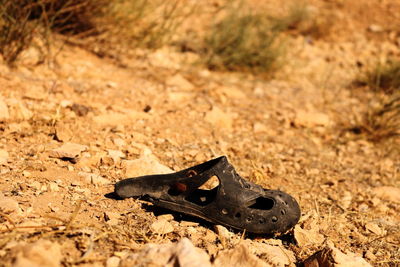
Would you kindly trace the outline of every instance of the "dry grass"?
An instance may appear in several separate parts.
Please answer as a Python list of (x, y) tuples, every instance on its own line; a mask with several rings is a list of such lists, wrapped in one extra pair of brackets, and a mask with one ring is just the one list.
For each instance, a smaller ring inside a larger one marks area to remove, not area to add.
[(367, 86), (371, 89), (375, 91), (382, 91), (385, 93), (391, 93), (400, 91), (400, 60), (388, 60), (382, 64), (379, 60), (375, 65), (375, 66), (366, 71), (359, 76), (356, 81), (357, 84)]
[(41, 38), (45, 44), (49, 45), (51, 32), (57, 32), (68, 37), (69, 42), (73, 40), (89, 49), (97, 48), (103, 54), (107, 54), (116, 47), (124, 47), (125, 50), (139, 47), (158, 48), (169, 42), (175, 34), (176, 30), (186, 18), (191, 11), (185, 8), (183, 1), (177, 0), (165, 2), (158, 0), (118, 0), (110, 1), (102, 0), (98, 1), (92, 0), (69, 0), (65, 1), (55, 0), (0, 0), (0, 52), (5, 62), (11, 65), (15, 63), (22, 52), (32, 45), (33, 40), (37, 37)]
[(234, 4), (226, 10), (226, 14), (219, 22), (215, 23), (205, 39), (205, 62), (210, 69), (215, 69), (235, 71), (270, 72), (276, 67), (276, 63), (283, 53), (282, 44), (279, 39), (279, 33), (267, 17), (261, 13), (256, 13), (248, 9), (242, 4)]
[(383, 100), (381, 104), (377, 107), (372, 109), (372, 111), (368, 112), (365, 117), (365, 122), (363, 126), (367, 133), (369, 137), (372, 141), (379, 141), (394, 137), (400, 136), (400, 94), (395, 94)]
[(17, 59), (21, 53), (23, 51), (30, 46), (32, 41), (37, 24), (36, 22), (30, 22), (31, 8), (27, 5), (21, 5), (22, 1), (4, 0), (0, 0), (0, 53), (3, 59), (7, 64), (12, 65)]
[(302, 1), (294, 1), (291, 5), (286, 15), (280, 16), (270, 16), (270, 20), (271, 20), (276, 30), (288, 32), (289, 34), (296, 35), (302, 35), (311, 37), (317, 39), (321, 38), (329, 34), (332, 23), (333, 18), (333, 14), (324, 12), (324, 14), (320, 13), (316, 9)]

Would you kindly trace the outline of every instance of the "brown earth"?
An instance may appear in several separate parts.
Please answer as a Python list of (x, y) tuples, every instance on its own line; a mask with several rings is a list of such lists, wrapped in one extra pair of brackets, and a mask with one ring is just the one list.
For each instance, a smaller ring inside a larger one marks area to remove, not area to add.
[[(139, 166), (131, 161), (140, 158), (156, 161), (176, 171), (225, 154), (242, 176), (265, 187), (287, 191), (298, 200), (302, 209), (302, 218), (294, 233), (297, 243), (293, 239), (293, 230), (283, 238), (273, 241), (260, 237), (245, 235), (243, 240), (255, 248), (260, 244), (274, 244), (294, 253), (296, 259), (291, 262), (299, 263), (331, 243), (344, 252), (354, 252), (375, 266), (398, 266), (400, 258), (399, 244), (400, 202), (400, 144), (397, 138), (377, 143), (370, 142), (366, 137), (346, 130), (359, 123), (374, 95), (362, 88), (354, 89), (349, 86), (363, 66), (369, 65), (374, 57), (400, 56), (400, 2), (371, 0), (367, 3), (342, 1), (316, 1), (310, 1), (321, 14), (331, 14), (335, 20), (326, 36), (317, 39), (304, 35), (289, 36), (288, 53), (281, 69), (271, 81), (248, 74), (213, 72), (195, 64), (198, 56), (191, 53), (180, 53), (169, 47), (153, 51), (140, 51), (135, 57), (121, 56), (123, 63), (99, 58), (84, 49), (71, 45), (64, 45), (57, 55), (55, 65), (38, 64), (34, 48), (27, 51), (17, 68), (12, 69), (0, 64), (0, 204), (0, 266), (27, 266), (35, 253), (42, 255), (49, 251), (65, 266), (108, 266), (140, 250), (146, 243), (166, 243), (186, 237), (213, 257), (226, 248), (235, 247), (241, 238), (241, 233), (234, 233), (225, 241), (208, 226), (199, 221), (189, 222), (154, 213), (143, 206), (140, 200), (129, 199), (118, 201), (104, 196), (113, 191), (113, 184), (129, 175), (160, 170)], [(78, 156), (77, 160), (62, 160), (55, 150), (67, 143), (79, 144), (74, 151), (60, 151)], [(24, 245), (38, 241), (51, 240), (41, 245), (45, 250), (33, 252)], [(156, 229), (153, 223), (165, 219), (173, 227), (171, 231)], [(45, 258), (43, 263), (35, 261), (37, 265), (59, 266)], [(255, 254), (262, 259), (262, 253), (256, 250)], [(60, 40), (53, 47), (60, 48)]]

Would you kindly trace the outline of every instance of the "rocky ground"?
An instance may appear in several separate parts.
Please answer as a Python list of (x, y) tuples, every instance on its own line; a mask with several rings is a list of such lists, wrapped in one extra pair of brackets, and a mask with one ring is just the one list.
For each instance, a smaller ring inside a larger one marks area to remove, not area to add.
[[(141, 51), (132, 57), (122, 57), (123, 63), (97, 57), (88, 51), (73, 45), (63, 45), (52, 65), (38, 63), (34, 49), (28, 50), (16, 68), (0, 66), (0, 266), (185, 266), (229, 266), (242, 261), (241, 266), (294, 266), (301, 263), (311, 267), (318, 261), (321, 266), (344, 266), (347, 262), (355, 266), (398, 266), (400, 257), (399, 245), (400, 175), (399, 140), (394, 138), (377, 143), (368, 140), (366, 136), (348, 130), (361, 121), (374, 94), (362, 88), (354, 88), (350, 86), (362, 66), (368, 65), (374, 55), (400, 55), (400, 34), (390, 28), (393, 22), (400, 22), (397, 1), (370, 1), (368, 8), (338, 1), (336, 15), (341, 19), (324, 39), (315, 39), (302, 35), (291, 36), (288, 41), (288, 54), (282, 67), (273, 79), (267, 80), (245, 73), (212, 72), (194, 63), (199, 57), (193, 53), (180, 53), (169, 47), (153, 51)], [(242, 176), (267, 188), (280, 189), (293, 195), (300, 203), (302, 214), (299, 224), (286, 235), (272, 239), (235, 232), (176, 214), (152, 209), (143, 201), (134, 199), (118, 200), (106, 197), (113, 191), (114, 183), (126, 177), (180, 170), (221, 155), (226, 155)], [(314, 1), (317, 8), (322, 8), (320, 1)]]

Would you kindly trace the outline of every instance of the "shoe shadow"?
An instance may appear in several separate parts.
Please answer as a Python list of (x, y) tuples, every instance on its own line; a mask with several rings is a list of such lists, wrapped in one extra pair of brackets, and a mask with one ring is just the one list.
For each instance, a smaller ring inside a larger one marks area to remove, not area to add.
[[(202, 226), (210, 230), (215, 231), (215, 224), (203, 219), (193, 216), (186, 214), (173, 211), (161, 207), (155, 206), (149, 203), (142, 202), (142, 208), (147, 212), (152, 212), (156, 216), (164, 215), (167, 214), (171, 214), (174, 218), (174, 220), (178, 222), (187, 221), (197, 223)], [(253, 239), (258, 239), (263, 238), (268, 239), (272, 238), (281, 240), (283, 244), (289, 245), (290, 244), (297, 245), (292, 231), (289, 232), (276, 236), (269, 234), (270, 235), (264, 234), (258, 234), (247, 232), (245, 232), (243, 238)], [(107, 198), (117, 200), (123, 200), (123, 198), (119, 197), (115, 192), (111, 192), (104, 195)], [(244, 230), (238, 230), (234, 228), (224, 226), (228, 229), (228, 230), (236, 234), (243, 235)], [(147, 200), (142, 198), (135, 198), (140, 199)]]

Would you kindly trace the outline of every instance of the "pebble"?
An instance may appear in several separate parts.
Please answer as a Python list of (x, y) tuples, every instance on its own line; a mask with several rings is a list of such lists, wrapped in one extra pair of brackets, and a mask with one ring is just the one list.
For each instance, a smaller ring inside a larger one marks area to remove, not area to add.
[(11, 198), (7, 197), (5, 197), (1, 192), (0, 194), (0, 210), (5, 213), (8, 214), (14, 213), (18, 215), (22, 213), (22, 210), (21, 210), (17, 201)]
[(152, 223), (150, 227), (152, 231), (158, 234), (165, 234), (170, 233), (174, 231), (174, 228), (171, 223), (164, 219), (158, 219), (158, 220), (153, 223)]
[(333, 245), (332, 242), (328, 242), (327, 247), (318, 252), (314, 254), (304, 261), (304, 267), (325, 266), (345, 267), (347, 266), (368, 267), (372, 267), (366, 260), (359, 256), (353, 253), (349, 252), (347, 254), (342, 252)]
[(195, 247), (190, 240), (186, 238), (182, 238), (179, 242), (167, 244), (147, 244), (139, 252), (130, 255), (121, 261), (120, 266), (168, 266), (191, 267), (209, 267), (213, 266), (207, 253), (203, 250)]
[(84, 178), (85, 182), (88, 183), (95, 185), (105, 185), (110, 183), (110, 181), (108, 179), (104, 178), (99, 175), (91, 173), (83, 172), (79, 172), (78, 175)]
[(400, 188), (389, 186), (380, 186), (382, 187), (377, 187), (373, 189), (373, 194), (374, 194), (378, 197), (384, 200), (393, 202), (400, 203)]
[(381, 235), (383, 234), (383, 230), (376, 224), (371, 222), (365, 224), (365, 229), (372, 233), (376, 234), (377, 235)]
[(30, 244), (24, 244), (18, 245), (15, 249), (19, 252), (12, 267), (40, 266), (45, 267), (57, 267), (61, 266), (61, 261), (62, 257), (60, 245), (47, 240), (39, 240), (34, 243)]
[(106, 262), (106, 267), (118, 267), (121, 261), (121, 259), (120, 258), (116, 256), (111, 256), (113, 257), (108, 258)]
[(73, 143), (65, 143), (60, 147), (51, 151), (50, 153), (50, 157), (58, 158), (62, 159), (63, 158), (73, 159), (77, 158), (80, 154), (82, 152), (86, 150), (87, 150), (87, 146)]
[[(214, 266), (223, 267), (239, 266), (244, 267), (267, 267), (271, 266), (257, 257), (255, 255), (251, 254), (249, 250), (245, 244), (241, 243), (232, 249), (221, 251), (218, 255), (214, 262)], [(284, 267), (284, 265), (272, 265), (275, 266), (280, 266)]]
[(123, 165), (126, 170), (126, 176), (130, 177), (134, 177), (152, 174), (162, 174), (173, 173), (174, 171), (168, 167), (160, 163), (158, 158), (154, 154), (144, 153), (140, 158), (133, 160), (127, 160), (123, 161)]
[(186, 91), (191, 91), (194, 89), (194, 85), (186, 79), (181, 75), (179, 74), (177, 74), (173, 76), (168, 78), (166, 81), (167, 86), (172, 87), (172, 89), (178, 89)]
[(318, 112), (298, 111), (296, 115), (295, 122), (294, 120), (295, 125), (307, 127), (324, 126), (328, 126), (332, 125), (332, 122), (330, 118), (327, 114), (320, 112)]

